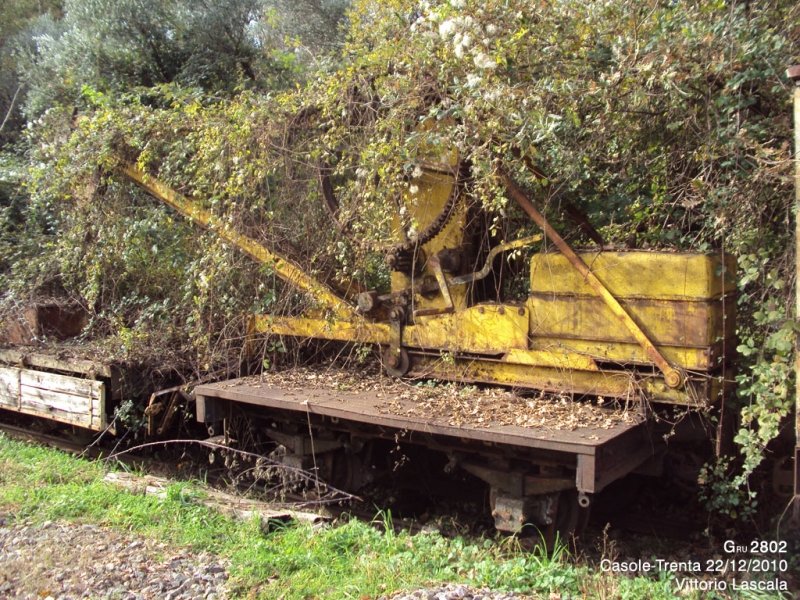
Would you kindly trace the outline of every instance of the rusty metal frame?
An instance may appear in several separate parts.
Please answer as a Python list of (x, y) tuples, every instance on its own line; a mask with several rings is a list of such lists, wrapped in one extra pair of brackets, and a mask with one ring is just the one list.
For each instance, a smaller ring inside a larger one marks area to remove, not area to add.
[[(411, 416), (387, 412), (383, 407), (387, 399), (368, 392), (347, 392), (316, 388), (305, 388), (301, 390), (287, 390), (241, 381), (239, 385), (232, 386), (228, 383), (204, 384), (195, 388), (195, 395), (198, 405), (198, 414), (204, 416), (206, 422), (222, 414), (213, 405), (226, 401), (261, 406), (309, 415), (331, 417), (381, 428), (401, 429), (426, 435), (441, 435), (536, 450), (547, 450), (570, 454), (594, 454), (599, 446), (632, 429), (646, 433), (646, 423), (619, 423), (607, 429), (590, 427), (579, 431), (511, 426), (474, 427), (450, 425), (448, 419)], [(413, 407), (413, 402), (397, 399), (404, 406)]]
[[(261, 383), (243, 382), (239, 385), (207, 384), (196, 387), (198, 414), (209, 417), (207, 407), (222, 403), (241, 403), (264, 407), (275, 411), (272, 415), (293, 414), (319, 426), (358, 432), (360, 426), (370, 425), (375, 437), (394, 440), (393, 431), (406, 431), (408, 441), (434, 448), (450, 456), (451, 462), (445, 469), (459, 467), (485, 481), (509, 498), (524, 502), (536, 496), (577, 489), (580, 506), (589, 506), (590, 495), (600, 491), (611, 482), (633, 471), (663, 448), (663, 441), (653, 438), (647, 421), (615, 425), (610, 429), (589, 428), (576, 432), (552, 429), (547, 427), (525, 428), (509, 425), (478, 427), (451, 424), (446, 417), (418, 415), (406, 416), (402, 408), (414, 402), (397, 399), (401, 406), (396, 413), (383, 410), (384, 397), (368, 392), (346, 392), (316, 388), (289, 391), (279, 388), (264, 387)], [(507, 470), (491, 463), (476, 462), (460, 453), (505, 456), (503, 448), (514, 447), (516, 456), (530, 464), (552, 463), (553, 467), (535, 476), (510, 466)], [(448, 440), (461, 440), (458, 449), (450, 451), (435, 440), (438, 435)], [(301, 443), (298, 438), (295, 443), (298, 448)], [(285, 441), (293, 441), (289, 434)]]
[[(151, 394), (147, 407), (144, 412), (148, 418), (147, 435), (151, 437), (155, 435), (162, 435), (171, 425), (175, 415), (178, 411), (178, 403), (180, 399), (190, 400), (191, 396), (184, 391), (185, 384), (159, 390)], [(158, 398), (169, 394), (169, 399), (165, 410), (162, 404), (155, 402)], [(162, 415), (157, 427), (156, 425), (156, 416)]]
[[(248, 333), (264, 332), (273, 334), (367, 343), (390, 347), (384, 363), (390, 371), (400, 376), (408, 369), (407, 356), (425, 346), (415, 336), (418, 331), (439, 324), (438, 335), (446, 330), (446, 322), (433, 320), (407, 325), (405, 319), (373, 320), (376, 311), (359, 314), (358, 309), (325, 284), (306, 274), (301, 267), (235, 230), (194, 200), (183, 196), (132, 164), (122, 162), (120, 171), (152, 196), (174, 208), (200, 226), (213, 230), (222, 240), (234, 244), (257, 261), (271, 265), (278, 276), (300, 291), (313, 295), (325, 312), (296, 317), (255, 315), (248, 322)], [(630, 377), (622, 381), (616, 372), (601, 371), (591, 356), (567, 349), (555, 353), (547, 349), (530, 348), (530, 339), (524, 348), (459, 346), (455, 349), (445, 344), (431, 349), (466, 353), (463, 360), (457, 357), (457, 361), (487, 372), (451, 374), (456, 380), (489, 381), (502, 384), (524, 384), (553, 390), (553, 381), (560, 381), (577, 393), (603, 392), (616, 396), (626, 396), (631, 392)], [(582, 260), (534, 207), (508, 175), (501, 171), (510, 194), (528, 213), (620, 320), (643, 350), (640, 356), (649, 365), (655, 363), (663, 377), (645, 379), (639, 382), (645, 391), (661, 401), (690, 405), (705, 404), (698, 396), (696, 384), (671, 365), (628, 313)], [(423, 284), (382, 296), (370, 293), (358, 303), (368, 307), (425, 291), (440, 291), (446, 299), (450, 287), (484, 278), (490, 271), (493, 259), (498, 253), (533, 243), (544, 238), (541, 234), (502, 244), (492, 249), (483, 268), (477, 272), (446, 279), (443, 269), (437, 269), (437, 281)], [(416, 311), (416, 317), (453, 311), (452, 300), (443, 308)], [(507, 310), (524, 310), (510, 305), (497, 308), (498, 315)], [(440, 365), (431, 376), (447, 375)], [(458, 311), (455, 317), (469, 319), (465, 311)], [(402, 306), (394, 305), (391, 310), (402, 310)], [(492, 354), (481, 361), (479, 355)], [(415, 362), (412, 357), (411, 366), (414, 373)]]
[(537, 476), (514, 470), (506, 470), (489, 467), (469, 461), (464, 461), (459, 463), (460, 468), (488, 483), (494, 488), (519, 498), (541, 494), (545, 494), (574, 489), (576, 485), (576, 479), (571, 477), (557, 476)]

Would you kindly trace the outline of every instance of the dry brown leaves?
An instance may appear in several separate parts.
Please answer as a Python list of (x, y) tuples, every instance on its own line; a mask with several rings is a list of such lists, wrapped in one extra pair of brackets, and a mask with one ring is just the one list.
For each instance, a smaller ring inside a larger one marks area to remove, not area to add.
[(502, 388), (439, 382), (435, 380), (400, 380), (391, 378), (376, 368), (343, 370), (332, 368), (296, 368), (286, 371), (271, 372), (230, 382), (231, 386), (246, 384), (252, 387), (266, 387), (297, 391), (310, 388), (330, 390), (352, 394), (370, 393), (382, 401), (378, 408), (384, 413), (427, 419), (442, 419), (452, 426), (490, 427), (500, 425), (567, 430), (592, 427), (606, 429), (622, 423), (633, 423), (639, 420), (638, 403), (627, 406), (600, 398), (593, 401), (577, 401), (567, 396)]

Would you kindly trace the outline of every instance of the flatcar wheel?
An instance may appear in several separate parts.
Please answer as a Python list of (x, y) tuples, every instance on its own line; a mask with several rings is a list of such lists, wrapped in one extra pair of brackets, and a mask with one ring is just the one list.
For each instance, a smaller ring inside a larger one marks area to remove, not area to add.
[[(562, 543), (566, 543), (575, 532), (578, 525), (578, 513), (577, 490), (566, 490), (559, 493), (556, 515), (553, 524), (548, 529), (552, 529), (551, 535), (553, 543), (557, 537)], [(552, 542), (548, 540), (548, 546), (552, 546)]]
[(552, 549), (555, 543), (556, 537), (562, 544), (567, 544), (573, 536), (577, 537), (583, 532), (588, 522), (590, 514), (590, 507), (580, 507), (578, 500), (578, 493), (575, 489), (562, 491), (559, 495), (554, 522), (542, 530), (548, 549)]
[(325, 479), (330, 486), (343, 491), (349, 492), (353, 489), (355, 467), (354, 462), (354, 456), (342, 450), (331, 452), (326, 455), (327, 476)]

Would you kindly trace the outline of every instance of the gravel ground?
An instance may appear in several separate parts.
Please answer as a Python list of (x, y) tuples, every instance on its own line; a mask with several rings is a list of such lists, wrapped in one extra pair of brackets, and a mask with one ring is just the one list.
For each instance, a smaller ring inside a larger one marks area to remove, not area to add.
[[(225, 560), (207, 553), (189, 553), (156, 541), (120, 533), (97, 525), (47, 522), (36, 525), (29, 521), (19, 522), (0, 514), (0, 600), (81, 600), (85, 599), (142, 600), (158, 599), (171, 600), (226, 600), (230, 597), (225, 585), (228, 579)], [(401, 591), (382, 596), (377, 600), (533, 600), (530, 596), (507, 592), (502, 592), (455, 584)], [(553, 593), (537, 600), (560, 600), (561, 594)]]
[(66, 600), (87, 598), (125, 600), (163, 599), (168, 600), (200, 599), (211, 600), (228, 598), (224, 584), (228, 577), (224, 562), (211, 554), (189, 554), (154, 541), (123, 534), (94, 525), (45, 522), (38, 526), (29, 522), (15, 523), (0, 515), (0, 599), (39, 599)]
[(405, 592), (384, 597), (379, 600), (492, 600), (524, 600), (530, 597), (516, 594), (512, 592), (507, 593), (492, 591), (485, 589), (477, 589), (462, 585), (449, 585), (430, 589), (421, 589), (410, 592)]
[[(62, 600), (85, 599), (143, 600), (147, 599), (184, 600), (190, 599), (221, 600), (228, 598), (225, 583), (228, 577), (223, 560), (207, 553), (193, 554), (181, 552), (155, 541), (122, 534), (96, 525), (46, 522), (37, 526), (30, 522), (16, 523), (0, 515), (0, 598), (18, 600)], [(433, 588), (394, 593), (379, 600), (524, 600), (527, 596), (473, 588), (462, 585), (448, 585)]]

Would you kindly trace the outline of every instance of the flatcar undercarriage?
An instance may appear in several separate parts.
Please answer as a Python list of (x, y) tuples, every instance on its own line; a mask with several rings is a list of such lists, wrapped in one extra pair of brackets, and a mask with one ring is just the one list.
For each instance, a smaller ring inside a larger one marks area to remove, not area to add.
[(344, 475), (334, 479), (332, 465), (326, 473), (332, 485), (352, 491), (371, 479), (369, 473), (375, 458), (368, 455), (369, 443), (378, 439), (397, 440), (434, 450), (446, 456), (445, 474), (461, 469), (489, 484), (492, 513), (498, 530), (516, 533), (528, 523), (536, 524), (550, 539), (557, 533), (563, 538), (578, 528), (583, 515), (587, 515), (592, 495), (616, 479), (635, 470), (663, 450), (663, 443), (654, 445), (647, 420), (637, 415), (608, 425), (579, 427), (572, 430), (545, 424), (535, 427), (483, 423), (455, 424), (444, 415), (434, 416), (419, 409), (419, 403), (393, 395), (371, 391), (348, 392), (316, 387), (293, 389), (270, 387), (269, 381), (253, 377), (229, 382), (198, 386), (195, 390), (198, 418), (214, 430), (221, 430), (223, 422), (232, 418), (234, 407), (251, 406), (267, 426), (259, 430), (288, 450), (282, 458), (288, 466), (310, 470), (337, 461), (345, 461)]

